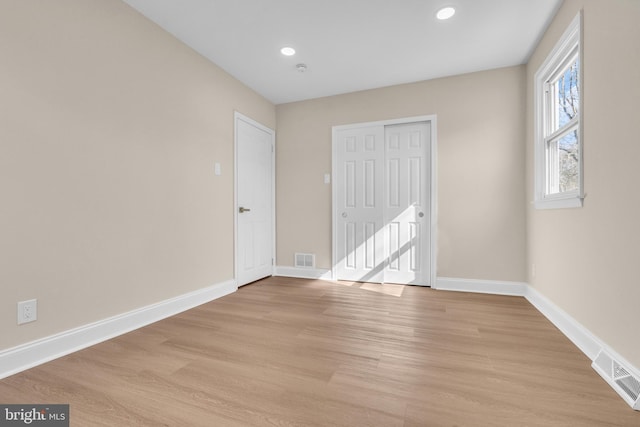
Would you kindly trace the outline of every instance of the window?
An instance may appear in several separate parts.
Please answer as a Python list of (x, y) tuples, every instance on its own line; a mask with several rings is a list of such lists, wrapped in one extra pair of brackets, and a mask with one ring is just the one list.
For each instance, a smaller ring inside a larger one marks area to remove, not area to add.
[(535, 206), (539, 209), (581, 207), (583, 198), (582, 177), (582, 89), (581, 38), (581, 14), (578, 14), (535, 75)]

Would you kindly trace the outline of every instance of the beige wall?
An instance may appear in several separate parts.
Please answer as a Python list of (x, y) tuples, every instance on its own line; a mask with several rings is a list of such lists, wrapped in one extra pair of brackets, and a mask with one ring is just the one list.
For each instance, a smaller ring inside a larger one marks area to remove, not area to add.
[[(584, 141), (584, 188), (587, 195), (583, 208), (541, 211), (528, 207), (529, 283), (636, 366), (640, 367), (640, 341), (638, 337), (638, 315), (640, 311), (640, 287), (638, 283), (638, 257), (640, 245), (640, 200), (637, 195), (640, 181), (640, 169), (637, 163), (640, 158), (638, 107), (640, 103), (640, 87), (638, 83), (640, 26), (640, 3), (636, 0), (566, 0), (527, 66), (527, 179), (528, 201), (533, 199), (533, 96), (533, 76), (573, 17), (584, 7), (583, 99)], [(534, 277), (531, 270), (532, 263), (537, 267)]]
[[(0, 4), (0, 350), (75, 327), (233, 278), (233, 143), (233, 110), (239, 111), (271, 127), (275, 127), (275, 107), (118, 0), (70, 0), (40, 1), (6, 0)], [(16, 326), (16, 302), (37, 297), (38, 321)], [(221, 162), (222, 176), (213, 176), (214, 162)]]
[(295, 252), (315, 252), (317, 268), (331, 269), (331, 186), (323, 183), (323, 174), (331, 172), (331, 126), (345, 124), (433, 114), (437, 115), (438, 185), (438, 276), (445, 277), (515, 281), (524, 281), (526, 273), (525, 250), (524, 140), (525, 118), (524, 66), (501, 69), (281, 105), (277, 106), (277, 265), (292, 266)]

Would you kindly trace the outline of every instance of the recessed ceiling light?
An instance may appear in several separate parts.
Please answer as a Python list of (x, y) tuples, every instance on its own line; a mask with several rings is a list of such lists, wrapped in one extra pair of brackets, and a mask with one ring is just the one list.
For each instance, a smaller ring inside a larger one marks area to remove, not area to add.
[(294, 55), (296, 51), (293, 48), (289, 47), (284, 47), (281, 49), (281, 53), (286, 56), (290, 56)]
[(456, 11), (453, 7), (445, 7), (441, 9), (436, 13), (436, 17), (440, 20), (446, 20), (450, 18), (454, 15)]

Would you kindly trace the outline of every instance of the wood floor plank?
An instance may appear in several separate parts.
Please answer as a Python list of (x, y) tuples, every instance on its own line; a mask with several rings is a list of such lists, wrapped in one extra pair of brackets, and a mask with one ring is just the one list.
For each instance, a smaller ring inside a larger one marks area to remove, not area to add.
[(279, 278), (270, 278), (242, 288), (238, 292), (151, 325), (0, 381), (0, 403), (70, 403), (72, 426), (398, 426), (587, 426), (640, 426), (640, 413), (634, 411), (590, 368), (590, 361), (524, 298), (436, 291), (427, 288)]

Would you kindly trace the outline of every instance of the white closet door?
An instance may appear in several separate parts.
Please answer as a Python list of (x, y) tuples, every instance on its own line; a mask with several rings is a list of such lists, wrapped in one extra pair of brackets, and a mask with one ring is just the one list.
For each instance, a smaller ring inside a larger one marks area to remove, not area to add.
[(382, 282), (425, 285), (429, 284), (430, 272), (430, 134), (431, 130), (429, 121), (388, 126), (378, 125), (341, 129), (335, 132), (336, 177), (335, 190), (337, 195), (335, 208), (336, 267), (337, 279), (368, 282)]
[(405, 124), (385, 127), (385, 180), (384, 217), (386, 226), (385, 241), (387, 263), (384, 272), (384, 281), (389, 283), (412, 284), (423, 284), (429, 280), (430, 216), (430, 187), (429, 183), (430, 171), (430, 124), (426, 122)]
[(336, 211), (337, 263), (338, 279), (343, 280), (374, 282), (382, 282), (385, 259), (384, 255), (383, 208), (384, 148), (384, 128), (380, 126), (341, 130), (337, 134), (337, 202)]

